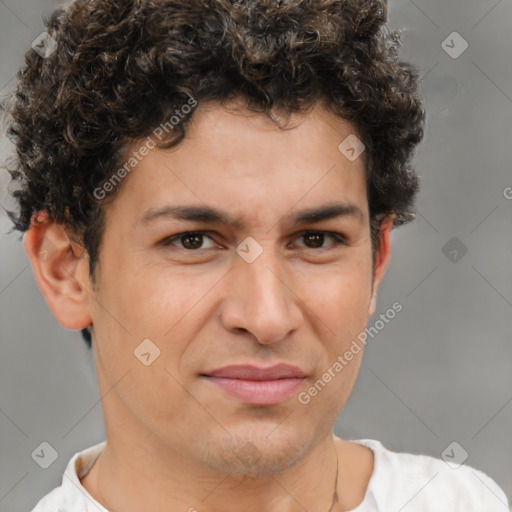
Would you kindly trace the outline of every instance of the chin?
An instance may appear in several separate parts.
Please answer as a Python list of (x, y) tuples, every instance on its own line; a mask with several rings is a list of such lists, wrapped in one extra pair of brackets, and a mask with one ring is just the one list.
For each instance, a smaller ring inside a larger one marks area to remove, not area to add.
[(227, 474), (245, 476), (274, 476), (294, 466), (308, 453), (313, 441), (296, 431), (284, 428), (278, 433), (274, 426), (275, 431), (269, 434), (266, 430), (244, 432), (238, 431), (231, 436), (227, 434), (216, 440), (210, 439), (205, 447), (207, 448), (205, 464), (212, 469)]

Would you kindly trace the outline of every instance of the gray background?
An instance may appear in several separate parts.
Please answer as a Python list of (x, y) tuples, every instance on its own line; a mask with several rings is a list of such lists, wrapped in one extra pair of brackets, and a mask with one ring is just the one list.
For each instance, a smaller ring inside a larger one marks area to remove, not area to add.
[[(423, 184), (416, 222), (393, 233), (394, 255), (379, 297), (379, 310), (370, 325), (397, 300), (405, 307), (374, 339), (370, 339), (358, 383), (336, 426), (336, 433), (350, 439), (379, 438), (388, 449), (439, 456), (455, 440), (470, 454), (465, 463), (489, 474), (512, 499), (512, 227), (511, 218), (512, 202), (504, 193), (512, 184), (511, 162), (512, 92), (512, 3), (505, 0), (390, 0), (389, 17), (391, 28), (403, 28), (403, 56), (420, 67), (428, 117), (426, 136), (415, 162)], [(0, 300), (1, 313), (0, 402), (0, 511), (16, 512), (30, 509), (46, 493), (60, 483), (65, 466), (74, 453), (104, 439), (101, 406), (91, 355), (77, 333), (67, 331), (54, 320), (36, 284), (18, 233), (9, 233), (11, 224), (1, 209)], [(44, 29), (41, 17), (59, 3), (51, 0), (0, 0), (0, 92), (5, 92), (13, 86), (13, 78), (31, 41)], [(46, 470), (39, 468), (30, 455), (43, 440), (48, 442), (58, 451), (58, 459)], [(455, 30), (470, 44), (467, 50), (455, 60), (446, 53), (441, 44)], [(4, 206), (8, 205), (6, 172), (2, 171), (0, 198)], [(2, 146), (2, 159), (8, 151)]]

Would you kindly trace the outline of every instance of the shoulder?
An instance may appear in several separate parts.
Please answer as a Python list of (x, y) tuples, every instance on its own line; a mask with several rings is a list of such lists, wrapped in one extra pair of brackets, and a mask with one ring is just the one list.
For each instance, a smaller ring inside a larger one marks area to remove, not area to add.
[(374, 470), (367, 489), (375, 496), (376, 502), (386, 507), (397, 507), (403, 512), (411, 512), (415, 510), (429, 511), (500, 512), (509, 512), (507, 497), (503, 490), (488, 475), (468, 465), (449, 464), (443, 460), (426, 455), (396, 452), (387, 449), (377, 440), (364, 439), (351, 441), (371, 448), (374, 453)]
[(100, 504), (95, 501), (83, 487), (80, 481), (89, 471), (107, 443), (104, 441), (75, 454), (70, 460), (64, 472), (61, 486), (55, 488), (43, 497), (30, 512), (76, 512), (103, 511), (107, 512)]
[(62, 486), (55, 488), (41, 499), (39, 501), (36, 505), (31, 512), (66, 512), (66, 505), (65, 494), (63, 490)]

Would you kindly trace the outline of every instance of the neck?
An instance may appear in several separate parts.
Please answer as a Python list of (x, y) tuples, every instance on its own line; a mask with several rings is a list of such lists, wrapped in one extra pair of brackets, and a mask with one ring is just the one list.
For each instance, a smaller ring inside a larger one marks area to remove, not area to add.
[[(265, 476), (222, 474), (193, 461), (183, 453), (176, 450), (158, 448), (146, 442), (131, 441), (127, 446), (119, 435), (109, 438), (106, 446), (90, 473), (82, 480), (82, 484), (96, 500), (109, 510), (164, 512), (173, 510), (221, 512), (259, 512), (263, 510), (270, 512), (291, 512), (307, 510), (313, 512), (327, 512), (337, 510), (338, 503), (333, 505), (333, 494), (336, 489), (342, 496), (339, 488), (340, 478), (336, 480), (337, 454), (340, 450), (331, 433), (326, 436), (299, 462), (287, 470), (275, 475)], [(343, 461), (339, 460), (339, 475), (343, 475)]]

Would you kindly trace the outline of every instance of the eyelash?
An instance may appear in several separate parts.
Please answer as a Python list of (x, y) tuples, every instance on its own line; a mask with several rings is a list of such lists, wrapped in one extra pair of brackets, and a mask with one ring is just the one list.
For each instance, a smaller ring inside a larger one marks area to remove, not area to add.
[[(302, 237), (306, 235), (314, 235), (318, 234), (325, 235), (332, 237), (335, 241), (334, 243), (326, 247), (313, 248), (304, 247), (303, 249), (310, 249), (318, 251), (331, 249), (340, 245), (347, 245), (347, 242), (344, 236), (337, 232), (323, 231), (315, 231), (307, 230), (299, 233), (298, 236)], [(189, 235), (199, 235), (211, 238), (207, 232), (203, 231), (186, 231), (166, 238), (159, 243), (165, 247), (172, 245), (172, 242), (179, 240), (182, 236)], [(189, 252), (200, 252), (210, 249), (190, 249), (179, 247), (176, 248)]]

